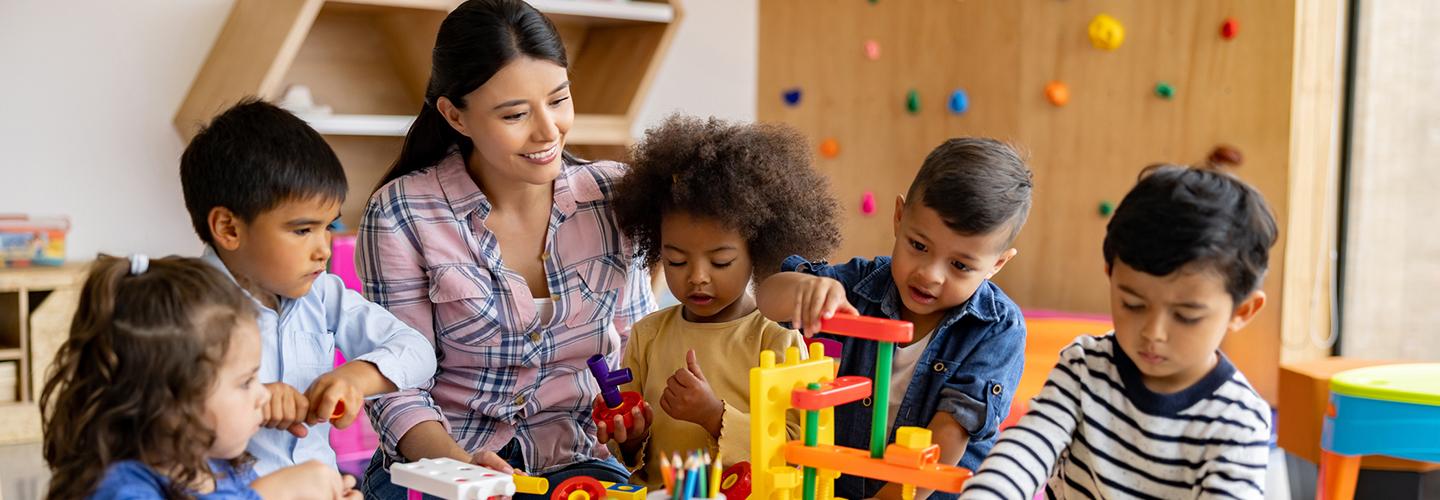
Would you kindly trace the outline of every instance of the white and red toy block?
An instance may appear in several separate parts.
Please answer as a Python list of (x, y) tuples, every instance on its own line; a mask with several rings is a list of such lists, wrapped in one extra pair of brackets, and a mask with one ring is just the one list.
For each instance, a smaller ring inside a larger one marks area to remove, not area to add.
[(438, 459), (425, 459), (415, 462), (393, 464), (390, 468), (391, 480), (393, 484), (410, 489), (414, 493), (422, 493), (448, 500), (485, 500), (495, 496), (513, 496), (517, 490), (513, 476), (484, 467), (446, 458)]

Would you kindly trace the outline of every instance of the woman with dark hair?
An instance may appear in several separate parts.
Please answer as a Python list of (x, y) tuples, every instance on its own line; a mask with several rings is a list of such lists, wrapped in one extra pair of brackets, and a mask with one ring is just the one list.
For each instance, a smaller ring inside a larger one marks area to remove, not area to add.
[(609, 193), (626, 167), (614, 162), (582, 162), (564, 152), (566, 136), (574, 120), (564, 47), (551, 21), (521, 0), (469, 0), (444, 19), (437, 36), (426, 100), (397, 160), (369, 201), (360, 229), (358, 264), (366, 295), (429, 337), (436, 347), (440, 367), (429, 385), (379, 398), (367, 406), (383, 441), (366, 474), (365, 494), (370, 498), (403, 499), (406, 490), (390, 485), (389, 464), (444, 456), (507, 471), (513, 468), (559, 481), (578, 474), (622, 483), (629, 475), (597, 440), (590, 413), (599, 389), (585, 368), (589, 356), (603, 354), (615, 367), (632, 323), (655, 309), (646, 270), (637, 264), (614, 219)]

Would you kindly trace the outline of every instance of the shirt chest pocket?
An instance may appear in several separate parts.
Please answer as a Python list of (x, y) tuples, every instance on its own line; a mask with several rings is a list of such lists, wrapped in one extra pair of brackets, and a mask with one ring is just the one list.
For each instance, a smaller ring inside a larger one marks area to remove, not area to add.
[(282, 376), (283, 381), (303, 391), (319, 376), (333, 369), (335, 360), (335, 339), (333, 334), (321, 328), (302, 328), (287, 332), (285, 336), (286, 348), (282, 361), (284, 372)]
[(475, 265), (459, 264), (433, 267), (429, 271), (430, 281), (428, 295), (433, 305), (434, 327), (439, 341), (473, 347), (492, 347), (500, 344), (502, 326), (498, 320), (499, 315), (497, 309), (493, 277), (489, 270)]
[(566, 316), (566, 325), (573, 328), (602, 321), (609, 321), (613, 314), (626, 280), (626, 267), (618, 257), (607, 255), (584, 261), (573, 267), (572, 273), (578, 277), (578, 294), (568, 294), (567, 300), (571, 309)]

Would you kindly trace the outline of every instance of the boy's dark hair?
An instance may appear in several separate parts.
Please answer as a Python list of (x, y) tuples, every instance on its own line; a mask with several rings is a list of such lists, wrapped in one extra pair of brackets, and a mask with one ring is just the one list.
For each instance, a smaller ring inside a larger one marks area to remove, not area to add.
[(209, 213), (216, 207), (225, 207), (247, 222), (286, 201), (319, 198), (343, 201), (348, 188), (345, 174), (337, 157), (321, 135), (296, 116), (274, 105), (248, 97), (216, 117), (192, 139), (181, 157), (180, 174), (185, 203), (195, 229), (202, 242), (213, 243), (208, 222)]
[(1121, 201), (1108, 225), (1103, 250), (1105, 260), (1111, 267), (1118, 260), (1133, 268), (1151, 275), (1165, 276), (1187, 265), (1201, 265), (1214, 269), (1224, 278), (1226, 289), (1236, 303), (1259, 287), (1268, 266), (1268, 254), (1278, 235), (1277, 224), (1263, 196), (1250, 185), (1228, 174), (1214, 170), (1171, 165), (1154, 165), (1143, 170), (1138, 183)]
[(830, 196), (827, 179), (811, 167), (811, 155), (804, 137), (791, 127), (777, 124), (741, 124), (672, 114), (660, 126), (650, 129), (633, 150), (633, 164), (616, 188), (612, 201), (619, 225), (636, 245), (636, 254), (649, 265), (659, 261), (661, 249), (660, 223), (664, 214), (680, 212), (715, 220), (738, 231), (746, 242), (753, 264), (752, 273), (761, 278), (779, 271), (782, 260), (793, 253), (817, 259), (830, 254), (839, 244), (838, 203)]
[(1010, 232), (1004, 247), (1012, 244), (1026, 221), (1031, 204), (1033, 175), (1018, 152), (1012, 147), (1000, 141), (984, 138), (954, 138), (948, 140), (929, 153), (907, 192), (907, 203), (919, 202), (936, 211), (950, 229), (967, 236), (986, 234), (1007, 227)]

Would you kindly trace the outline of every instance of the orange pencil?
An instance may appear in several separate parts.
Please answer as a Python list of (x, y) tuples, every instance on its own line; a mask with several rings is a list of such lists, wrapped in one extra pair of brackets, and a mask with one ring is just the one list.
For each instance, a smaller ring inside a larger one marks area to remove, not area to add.
[(674, 471), (672, 468), (669, 458), (662, 453), (660, 458), (661, 458), (662, 477), (666, 490), (672, 490), (674, 483)]

